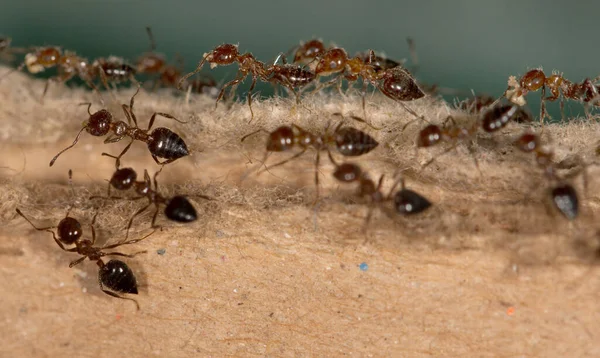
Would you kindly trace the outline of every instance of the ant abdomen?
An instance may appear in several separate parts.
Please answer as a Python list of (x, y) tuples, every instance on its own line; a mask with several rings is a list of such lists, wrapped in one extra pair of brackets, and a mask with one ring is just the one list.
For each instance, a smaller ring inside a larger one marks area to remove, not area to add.
[(362, 170), (358, 165), (350, 163), (343, 163), (338, 165), (335, 170), (333, 175), (337, 180), (342, 182), (349, 183), (354, 182), (360, 179), (362, 175)]
[(368, 153), (378, 146), (379, 143), (371, 136), (361, 131), (351, 127), (342, 127), (335, 132), (335, 139), (337, 148), (340, 153), (345, 156), (359, 156)]
[(421, 195), (409, 189), (403, 188), (395, 194), (394, 199), (394, 204), (396, 211), (400, 214), (405, 215), (409, 215), (421, 213), (427, 209), (432, 205), (430, 201)]
[(270, 152), (279, 152), (286, 151), (292, 148), (294, 144), (294, 132), (292, 128), (288, 126), (281, 126), (274, 131), (270, 133), (267, 143), (266, 150)]
[(67, 216), (59, 222), (57, 229), (58, 236), (60, 241), (66, 244), (70, 245), (75, 243), (81, 238), (82, 234), (82, 228), (80, 223), (76, 219)]
[(518, 112), (519, 108), (517, 105), (503, 105), (494, 107), (483, 114), (482, 125), (483, 130), (489, 133), (494, 132), (506, 126), (510, 121), (514, 119)]
[(552, 200), (555, 206), (563, 216), (565, 216), (569, 220), (575, 219), (578, 215), (579, 208), (578, 197), (575, 189), (569, 184), (564, 183), (557, 186), (552, 189), (551, 194)]
[(313, 81), (316, 77), (314, 73), (310, 71), (294, 65), (284, 65), (278, 67), (272, 78), (282, 83), (287, 83), (293, 87), (302, 87), (307, 85)]
[(417, 147), (428, 147), (438, 144), (442, 139), (442, 131), (440, 127), (436, 125), (431, 124), (422, 129), (419, 134), (417, 141)]
[(425, 93), (419, 88), (416, 82), (406, 70), (397, 68), (386, 72), (383, 76), (384, 82), (380, 89), (385, 95), (392, 99), (400, 101), (412, 101), (424, 97)]
[(174, 160), (188, 155), (189, 151), (185, 142), (179, 135), (168, 129), (163, 127), (160, 127), (153, 130), (147, 143), (147, 146), (149, 150), (153, 155), (170, 160)]
[(532, 133), (525, 133), (518, 138), (515, 142), (515, 146), (522, 152), (529, 153), (534, 151), (539, 148), (540, 144), (538, 136)]
[(111, 260), (104, 265), (101, 260), (97, 262), (100, 267), (98, 277), (99, 283), (103, 286), (108, 288), (116, 292), (134, 294), (138, 294), (137, 282), (133, 272), (123, 261), (117, 260)]
[(170, 199), (167, 205), (164, 210), (165, 216), (171, 220), (178, 222), (191, 222), (197, 220), (197, 214), (195, 209), (191, 203), (183, 196), (175, 196)]
[(110, 180), (110, 185), (114, 187), (115, 189), (120, 190), (127, 190), (133, 186), (137, 178), (137, 173), (131, 168), (123, 168), (116, 170)]

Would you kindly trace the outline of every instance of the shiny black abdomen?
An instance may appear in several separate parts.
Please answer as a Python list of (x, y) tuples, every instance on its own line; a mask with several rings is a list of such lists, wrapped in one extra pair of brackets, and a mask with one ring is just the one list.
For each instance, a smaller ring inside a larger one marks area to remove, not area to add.
[(180, 136), (168, 129), (163, 127), (160, 127), (153, 130), (150, 136), (150, 139), (147, 144), (149, 151), (154, 155), (161, 158), (170, 159), (177, 159), (188, 155), (189, 152), (186, 144)]
[(137, 284), (136, 279), (131, 269), (123, 262), (119, 260), (111, 260), (100, 268), (98, 276), (101, 285), (116, 292), (138, 294)]
[(171, 220), (178, 222), (191, 222), (197, 220), (197, 214), (195, 209), (189, 201), (185, 197), (181, 196), (174, 196), (168, 203), (164, 210), (165, 216)]
[(359, 156), (369, 152), (378, 146), (378, 142), (373, 138), (367, 134), (357, 129), (350, 127), (341, 127), (335, 134), (336, 145), (339, 152), (345, 156)]

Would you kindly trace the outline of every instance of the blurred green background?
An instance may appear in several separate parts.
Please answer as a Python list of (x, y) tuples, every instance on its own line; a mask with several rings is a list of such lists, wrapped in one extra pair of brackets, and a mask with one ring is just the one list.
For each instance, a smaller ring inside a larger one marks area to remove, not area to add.
[[(415, 38), (421, 67), (417, 77), (427, 83), (499, 96), (505, 88), (508, 76), (524, 74), (528, 68), (543, 66), (545, 71), (560, 70), (569, 80), (580, 81), (586, 77), (595, 77), (600, 72), (597, 24), (600, 2), (552, 2), (537, 0), (478, 1), (474, 0), (432, 1), (322, 1), (307, 0), (294, 2), (265, 0), (253, 1), (81, 1), (4, 0), (0, 12), (0, 33), (13, 37), (15, 46), (36, 45), (60, 45), (90, 58), (112, 54), (132, 59), (149, 49), (144, 26), (152, 26), (159, 51), (171, 56), (178, 52), (186, 59), (186, 69), (192, 70), (203, 53), (222, 43), (239, 43), (241, 51), (250, 51), (259, 59), (270, 62), (280, 51), (286, 51), (303, 40), (320, 37), (328, 44), (332, 42), (347, 49), (350, 54), (368, 49), (383, 51), (393, 59), (409, 58), (405, 37)], [(236, 67), (232, 66), (215, 71), (204, 68), (218, 79), (235, 76)], [(566, 113), (579, 113), (581, 104), (569, 103)], [(538, 93), (529, 96), (531, 108), (537, 113)]]

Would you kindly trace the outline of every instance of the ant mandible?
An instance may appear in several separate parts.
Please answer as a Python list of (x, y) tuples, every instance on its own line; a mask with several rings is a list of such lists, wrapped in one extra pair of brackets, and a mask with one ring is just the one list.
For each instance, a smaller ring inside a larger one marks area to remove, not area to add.
[[(371, 206), (365, 221), (365, 230), (372, 217), (373, 207), (376, 205), (381, 205), (386, 202), (393, 200), (394, 208), (398, 214), (406, 216), (413, 215), (423, 212), (432, 205), (430, 201), (421, 195), (414, 191), (406, 188), (404, 178), (401, 178), (395, 181), (387, 195), (382, 192), (382, 188), (384, 175), (381, 176), (377, 184), (357, 165), (352, 163), (346, 163), (338, 164), (333, 162), (336, 167), (333, 176), (339, 181), (345, 183), (350, 183), (359, 182), (358, 195), (361, 197), (369, 197), (371, 200)], [(395, 193), (395, 191), (399, 184), (401, 189)]]
[[(149, 237), (153, 232), (141, 238), (101, 247), (95, 247), (96, 235), (94, 225), (97, 213), (93, 218), (90, 226), (92, 231), (92, 240), (82, 239), (82, 227), (80, 222), (76, 219), (69, 216), (72, 205), (57, 226), (42, 227), (38, 227), (17, 208), (16, 209), (17, 214), (24, 218), (35, 230), (42, 231), (46, 231), (52, 234), (54, 240), (61, 249), (68, 252), (74, 252), (83, 256), (69, 263), (70, 268), (76, 266), (87, 258), (91, 261), (96, 261), (99, 268), (98, 275), (98, 280), (101, 290), (106, 294), (113, 297), (130, 300), (134, 302), (139, 311), (139, 303), (134, 299), (117, 294), (138, 294), (137, 282), (132, 270), (122, 261), (113, 259), (104, 264), (102, 257), (107, 256), (118, 256), (131, 258), (139, 254), (146, 253), (146, 251), (142, 251), (131, 254), (125, 254), (118, 252), (105, 252), (105, 250), (113, 249), (125, 245), (129, 245), (137, 243)], [(71, 183), (72, 172), (69, 169), (69, 182)], [(72, 248), (66, 248), (71, 245), (76, 245)], [(57, 229), (55, 233), (52, 229)]]
[[(250, 136), (260, 132), (265, 132), (269, 134), (266, 146), (266, 152), (260, 165), (265, 165), (266, 160), (270, 152), (282, 152), (291, 150), (295, 147), (300, 147), (301, 151), (286, 159), (275, 164), (265, 167), (266, 170), (282, 165), (303, 155), (311, 147), (316, 150), (315, 169), (315, 183), (317, 190), (317, 198), (319, 195), (319, 174), (318, 169), (320, 162), (320, 153), (326, 150), (332, 160), (331, 147), (335, 147), (340, 154), (349, 157), (360, 156), (370, 152), (377, 147), (379, 143), (372, 137), (366, 133), (353, 127), (343, 126), (344, 122), (340, 121), (331, 134), (327, 131), (329, 124), (322, 135), (316, 135), (295, 124), (288, 126), (281, 126), (273, 131), (269, 132), (262, 128), (241, 138), (241, 142)], [(352, 119), (364, 123), (368, 125), (368, 123), (359, 117), (351, 116)], [(339, 113), (334, 113), (333, 115), (344, 117)]]
[[(155, 173), (152, 182), (146, 169), (144, 172), (144, 181), (136, 181), (137, 177), (137, 173), (131, 168), (120, 168), (115, 171), (109, 181), (107, 195), (106, 197), (96, 196), (89, 197), (94, 200), (98, 198), (109, 199), (125, 199), (123, 198), (110, 196), (110, 190), (111, 186), (117, 190), (124, 191), (134, 188), (135, 192), (140, 196), (128, 199), (131, 200), (148, 199), (148, 204), (136, 211), (129, 221), (126, 230), (126, 240), (135, 217), (147, 210), (152, 205), (156, 206), (151, 223), (151, 228), (157, 228), (156, 221), (159, 211), (160, 205), (165, 205), (164, 213), (167, 218), (176, 222), (186, 223), (195, 221), (198, 217), (195, 209), (185, 196), (179, 195), (169, 198), (162, 196), (158, 191), (157, 177), (162, 169)], [(212, 198), (203, 195), (195, 194), (193, 195), (208, 200), (212, 200)], [(154, 189), (151, 187), (154, 183)]]
[(217, 106), (218, 102), (222, 99), (226, 89), (233, 86), (236, 86), (245, 79), (248, 75), (252, 75), (252, 83), (248, 91), (247, 97), (252, 119), (254, 116), (252, 105), (252, 92), (256, 85), (257, 80), (260, 79), (264, 81), (268, 81), (268, 73), (264, 63), (255, 59), (251, 53), (239, 54), (238, 45), (228, 44), (218, 46), (208, 53), (204, 54), (202, 59), (195, 70), (187, 74), (181, 78), (178, 84), (178, 89), (182, 90), (182, 85), (187, 79), (200, 71), (205, 62), (209, 62), (211, 67), (230, 65), (236, 62), (238, 63), (238, 74), (236, 78), (223, 86), (216, 100), (215, 107)]
[[(186, 123), (169, 114), (160, 112), (156, 112), (151, 116), (147, 130), (141, 129), (138, 126), (137, 119), (133, 111), (134, 99), (139, 92), (141, 86), (138, 86), (137, 90), (131, 98), (129, 107), (123, 103), (122, 108), (129, 123), (129, 125), (122, 121), (115, 121), (111, 113), (107, 109), (102, 109), (94, 113), (90, 111), (91, 103), (82, 103), (88, 106), (89, 119), (84, 124), (83, 128), (80, 130), (72, 144), (61, 151), (51, 160), (49, 165), (52, 166), (60, 155), (69, 149), (76, 145), (82, 132), (85, 130), (90, 134), (98, 137), (107, 135), (109, 132), (113, 132), (109, 137), (105, 139), (104, 143), (114, 143), (119, 141), (125, 137), (130, 137), (131, 141), (129, 143), (118, 156), (110, 156), (116, 158), (116, 167), (119, 168), (120, 164), (120, 159), (129, 149), (134, 141), (138, 140), (146, 143), (152, 157), (158, 165), (165, 165), (189, 154), (187, 146), (181, 137), (169, 129), (162, 127), (155, 128), (150, 134), (149, 132), (154, 123), (155, 117), (158, 115), (174, 120), (180, 123)], [(158, 158), (163, 158), (167, 160), (159, 162)], [(130, 125), (133, 119), (134, 126)]]

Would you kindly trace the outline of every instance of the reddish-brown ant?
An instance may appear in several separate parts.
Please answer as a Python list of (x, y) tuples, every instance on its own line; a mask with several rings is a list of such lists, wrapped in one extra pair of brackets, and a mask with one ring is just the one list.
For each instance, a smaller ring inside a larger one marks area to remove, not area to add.
[(142, 74), (158, 75), (159, 77), (155, 83), (154, 88), (161, 84), (168, 87), (175, 87), (181, 76), (181, 69), (180, 67), (168, 64), (164, 55), (156, 52), (156, 45), (152, 31), (150, 27), (146, 27), (146, 31), (150, 42), (150, 51), (142, 55), (137, 61), (135, 66), (137, 73)]
[[(276, 59), (273, 64), (266, 69), (268, 76), (268, 81), (275, 84), (281, 84), (290, 90), (296, 97), (297, 103), (299, 103), (299, 95), (295, 88), (303, 88), (312, 83), (316, 78), (315, 74), (310, 69), (294, 64), (288, 64), (286, 60), (285, 56), (282, 52)], [(282, 59), (284, 65), (278, 65), (277, 62)]]
[(135, 84), (139, 84), (135, 78), (136, 71), (134, 67), (130, 65), (122, 58), (114, 56), (110, 56), (107, 58), (97, 58), (92, 64), (92, 66), (94, 77), (99, 77), (104, 86), (108, 90), (109, 88), (108, 83), (114, 84), (118, 84), (128, 80)]
[[(267, 170), (282, 165), (303, 155), (311, 147), (316, 150), (315, 169), (315, 184), (317, 188), (317, 198), (319, 194), (319, 174), (318, 169), (320, 162), (320, 152), (327, 151), (331, 159), (331, 148), (334, 147), (341, 154), (348, 157), (359, 156), (368, 153), (377, 147), (379, 143), (368, 134), (355, 128), (347, 126), (343, 126), (344, 122), (342, 120), (330, 134), (326, 128), (324, 133), (320, 135), (315, 135), (295, 124), (280, 127), (270, 133), (264, 129), (260, 129), (244, 136), (240, 141), (244, 141), (246, 138), (259, 132), (265, 132), (269, 134), (266, 146), (266, 152), (261, 165), (265, 165), (266, 159), (271, 152), (282, 152), (291, 150), (298, 146), (302, 150), (289, 158), (267, 167), (263, 170)], [(366, 123), (363, 119), (352, 115), (352, 119)], [(342, 116), (338, 112), (333, 115)]]
[[(554, 72), (548, 76), (540, 69), (534, 69), (529, 71), (518, 80), (515, 76), (510, 76), (508, 83), (508, 87), (502, 95), (512, 102), (521, 105), (525, 104), (524, 96), (531, 92), (541, 90), (540, 122), (542, 123), (544, 119), (547, 115), (545, 101), (555, 101), (560, 98), (560, 104), (561, 112), (564, 118), (564, 98), (582, 102), (588, 104), (599, 106), (598, 98), (599, 94), (599, 88), (596, 84), (600, 78), (600, 76), (591, 80), (586, 78), (580, 83), (574, 83), (568, 80), (558, 73)], [(550, 96), (546, 98), (546, 87), (550, 92)]]
[[(498, 105), (486, 111), (482, 114), (470, 126), (457, 126), (452, 116), (448, 116), (446, 120), (442, 126), (431, 124), (427, 126), (419, 132), (417, 139), (417, 148), (427, 148), (437, 145), (442, 142), (453, 143), (450, 147), (444, 151), (441, 155), (448, 153), (456, 148), (460, 143), (472, 138), (480, 128), (489, 133), (493, 133), (505, 127), (510, 121), (523, 120), (528, 114), (521, 107), (511, 104), (506, 105)], [(434, 157), (422, 166), (424, 168), (431, 164), (436, 158)], [(475, 156), (473, 156), (476, 166), (479, 170), (479, 165)], [(446, 127), (446, 122), (453, 122), (452, 126)], [(472, 154), (472, 149), (468, 147)]]
[[(122, 296), (116, 293), (121, 293), (138, 294), (137, 283), (134, 275), (130, 268), (123, 262), (119, 260), (111, 260), (105, 264), (102, 260), (103, 256), (118, 256), (131, 258), (147, 251), (142, 251), (131, 254), (125, 254), (118, 252), (105, 252), (105, 250), (113, 249), (125, 245), (129, 245), (137, 243), (149, 237), (152, 233), (139, 239), (130, 240), (114, 244), (101, 247), (95, 246), (96, 236), (94, 225), (96, 217), (95, 215), (90, 225), (92, 232), (92, 240), (82, 239), (82, 227), (79, 221), (69, 215), (71, 208), (70, 206), (65, 216), (57, 226), (42, 227), (38, 227), (17, 208), (16, 210), (17, 214), (24, 218), (33, 228), (39, 231), (46, 231), (52, 234), (55, 242), (62, 250), (69, 252), (74, 252), (82, 256), (78, 259), (71, 262), (68, 267), (74, 267), (86, 259), (96, 262), (99, 268), (98, 276), (98, 280), (101, 290), (106, 294), (117, 298), (130, 300), (134, 302), (139, 310), (139, 305), (136, 300), (131, 298)], [(72, 173), (69, 169), (69, 181), (71, 182)], [(66, 247), (74, 245), (73, 249)], [(52, 229), (57, 229), (55, 233)]]
[(260, 79), (264, 81), (268, 81), (268, 73), (264, 63), (255, 59), (251, 53), (239, 54), (238, 45), (228, 44), (218, 46), (208, 53), (205, 54), (195, 70), (187, 74), (181, 78), (177, 87), (181, 90), (186, 80), (200, 71), (205, 62), (209, 62), (211, 68), (228, 65), (238, 62), (238, 74), (236, 78), (223, 86), (217, 98), (215, 106), (222, 99), (226, 89), (233, 86), (237, 86), (241, 82), (250, 74), (252, 77), (252, 83), (247, 94), (249, 108), (253, 119), (252, 102), (252, 92), (256, 85), (257, 80)]
[[(359, 182), (358, 195), (362, 197), (364, 196), (370, 198), (371, 204), (365, 223), (365, 228), (370, 221), (372, 214), (374, 205), (381, 205), (388, 201), (393, 201), (395, 211), (401, 215), (412, 215), (420, 213), (426, 210), (432, 205), (430, 201), (416, 192), (405, 187), (405, 182), (403, 178), (395, 181), (387, 195), (382, 192), (382, 188), (384, 175), (381, 176), (377, 184), (357, 165), (352, 163), (347, 163), (337, 164), (330, 158), (336, 167), (333, 176), (339, 181), (346, 183), (350, 183)], [(396, 192), (395, 191), (399, 184), (400, 190)]]
[[(94, 113), (90, 111), (91, 103), (82, 103), (88, 106), (89, 119), (84, 124), (83, 128), (80, 130), (72, 144), (58, 153), (50, 162), (51, 167), (59, 156), (66, 151), (76, 145), (82, 132), (85, 131), (94, 136), (104, 136), (112, 132), (110, 136), (105, 139), (104, 143), (114, 143), (119, 141), (125, 137), (130, 137), (131, 141), (129, 143), (117, 157), (112, 156), (116, 159), (116, 167), (120, 167), (120, 159), (129, 149), (135, 140), (145, 142), (155, 162), (160, 165), (165, 165), (189, 154), (187, 146), (181, 137), (169, 129), (162, 127), (156, 128), (150, 132), (154, 123), (155, 117), (158, 115), (174, 120), (181, 123), (186, 123), (179, 120), (170, 114), (159, 112), (155, 112), (151, 117), (149, 123), (148, 128), (144, 130), (138, 127), (137, 119), (133, 111), (134, 99), (139, 92), (140, 86), (131, 98), (129, 107), (123, 103), (122, 108), (128, 120), (129, 124), (122, 121), (115, 121), (111, 113), (107, 109), (102, 109)], [(159, 162), (158, 158), (163, 158), (167, 160)], [(130, 125), (133, 119), (134, 126)]]
[(553, 203), (560, 213), (569, 220), (573, 220), (578, 216), (579, 210), (579, 202), (577, 193), (574, 187), (565, 181), (558, 175), (556, 165), (553, 160), (553, 152), (549, 149), (542, 145), (540, 138), (536, 134), (530, 133), (523, 133), (515, 142), (515, 146), (521, 151), (527, 153), (533, 153), (538, 166), (550, 180), (557, 182), (559, 183), (550, 189), (550, 195)]
[(357, 81), (360, 76), (363, 80), (362, 100), (363, 112), (365, 109), (365, 97), (368, 84), (372, 85), (389, 98), (398, 102), (408, 112), (417, 118), (421, 118), (418, 114), (401, 102), (416, 100), (425, 96), (425, 94), (419, 87), (412, 75), (405, 69), (400, 66), (387, 69), (383, 71), (377, 72), (376, 68), (372, 62), (375, 56), (373, 51), (369, 51), (369, 60), (365, 61), (359, 57), (349, 58), (345, 50), (341, 48), (332, 48), (326, 52), (320, 58), (315, 69), (315, 74), (317, 77), (335, 74), (339, 76), (328, 82), (326, 82), (315, 90), (316, 91), (337, 82), (339, 87), (342, 76), (349, 81)]
[[(105, 198), (103, 199), (123, 199), (119, 197), (110, 196), (110, 190), (111, 186), (117, 190), (124, 191), (133, 188), (138, 196), (128, 200), (137, 200), (147, 198), (149, 204), (139, 209), (130, 219), (126, 231), (126, 239), (135, 217), (147, 210), (152, 205), (156, 206), (151, 223), (151, 228), (157, 228), (156, 221), (159, 211), (161, 205), (165, 205), (164, 213), (167, 218), (173, 221), (184, 223), (196, 221), (197, 214), (195, 209), (185, 196), (179, 195), (169, 198), (162, 196), (158, 191), (157, 177), (162, 169), (155, 173), (152, 182), (146, 169), (144, 172), (144, 181), (136, 181), (137, 177), (137, 173), (131, 168), (122, 168), (116, 170), (109, 182), (107, 197), (94, 196), (89, 199)], [(212, 200), (210, 197), (197, 194), (195, 196), (208, 200)], [(151, 185), (154, 184), (154, 189)]]

